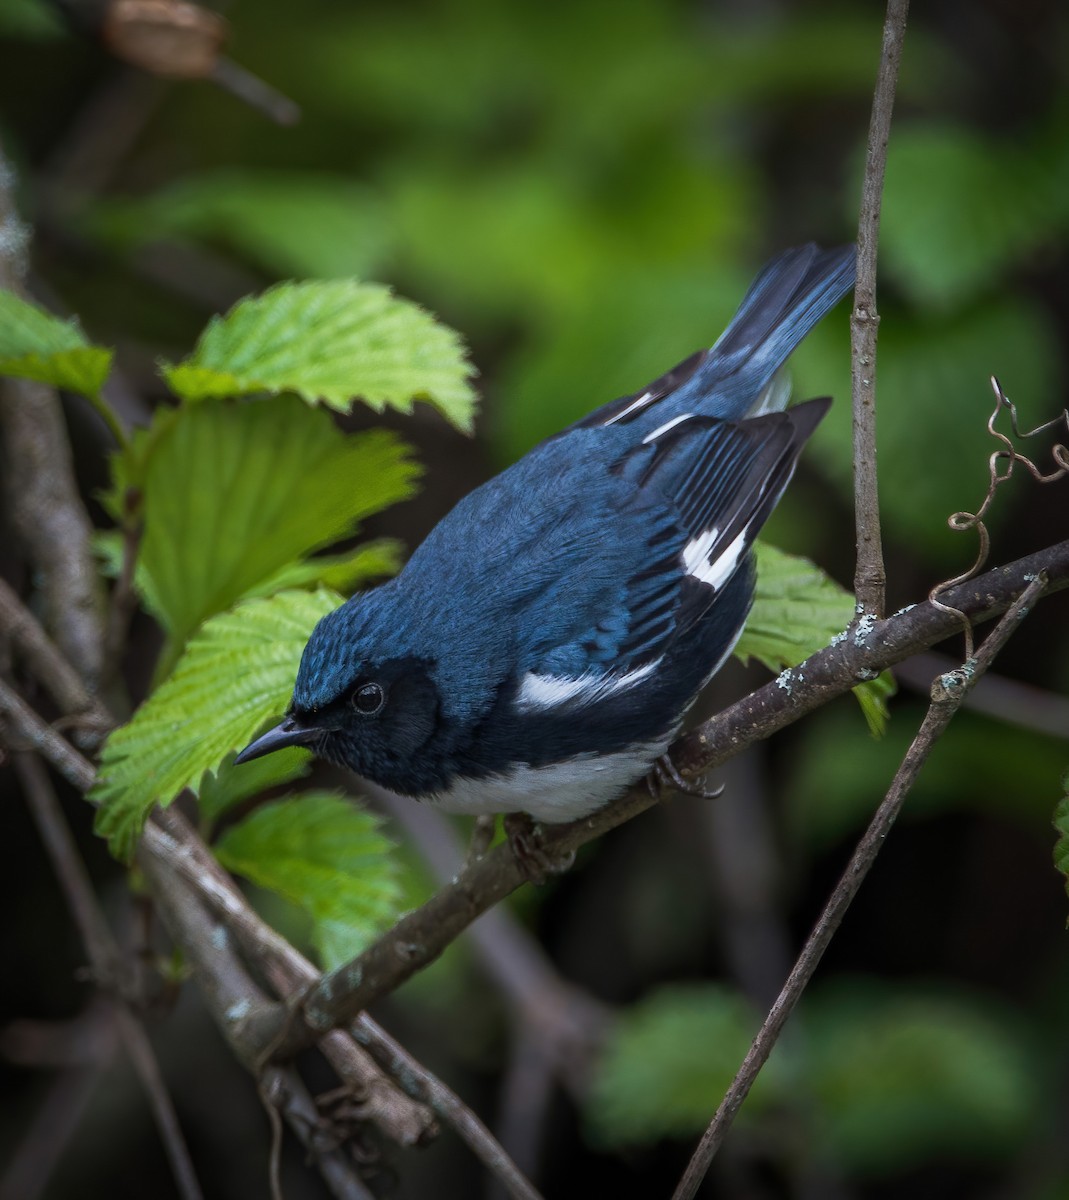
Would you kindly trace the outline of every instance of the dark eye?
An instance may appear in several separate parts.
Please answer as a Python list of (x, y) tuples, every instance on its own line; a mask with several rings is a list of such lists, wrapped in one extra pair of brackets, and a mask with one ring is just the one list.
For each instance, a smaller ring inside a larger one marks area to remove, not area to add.
[(371, 682), (361, 685), (352, 695), (350, 701), (353, 708), (362, 715), (369, 716), (377, 714), (384, 706), (386, 697), (384, 688), (380, 684)]

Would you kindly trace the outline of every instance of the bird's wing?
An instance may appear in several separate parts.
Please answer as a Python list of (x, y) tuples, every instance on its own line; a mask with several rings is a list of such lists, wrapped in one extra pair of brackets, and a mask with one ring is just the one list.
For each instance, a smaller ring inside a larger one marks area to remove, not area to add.
[[(689, 416), (673, 420), (628, 451), (610, 468), (618, 486), (607, 496), (599, 522), (591, 525), (586, 552), (573, 557), (570, 571), (591, 573), (612, 554), (620, 568), (615, 587), (584, 589), (573, 583), (564, 602), (583, 593), (584, 601), (573, 605), (574, 633), (556, 643), (532, 669), (563, 686), (588, 675), (599, 677), (601, 693), (640, 682), (681, 636), (710, 611), (747, 557), (752, 543), (788, 483), (804, 443), (831, 403), (817, 399), (789, 410), (739, 422)], [(562, 601), (549, 595), (540, 607), (556, 611)]]
[[(691, 628), (709, 610), (747, 556), (756, 537), (790, 481), (803, 446), (831, 404), (829, 399), (816, 399), (790, 409), (739, 422), (684, 416), (646, 437), (643, 446), (625, 457), (615, 470), (638, 488), (639, 494), (660, 496), (687, 537), (669, 565), (666, 555), (657, 565), (666, 585), (671, 578), (678, 584), (672, 613), (674, 637)], [(642, 652), (637, 641), (623, 644), (622, 652)]]

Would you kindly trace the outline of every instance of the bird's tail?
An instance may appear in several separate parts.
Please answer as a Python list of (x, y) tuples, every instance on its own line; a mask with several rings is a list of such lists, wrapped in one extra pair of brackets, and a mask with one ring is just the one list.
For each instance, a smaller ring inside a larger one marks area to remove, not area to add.
[(752, 283), (730, 324), (690, 377), (672, 395), (673, 407), (689, 406), (706, 415), (735, 419), (784, 408), (790, 391), (785, 375), (776, 373), (815, 325), (852, 287), (855, 277), (855, 246), (849, 245), (825, 250), (812, 243), (783, 252), (767, 264)]

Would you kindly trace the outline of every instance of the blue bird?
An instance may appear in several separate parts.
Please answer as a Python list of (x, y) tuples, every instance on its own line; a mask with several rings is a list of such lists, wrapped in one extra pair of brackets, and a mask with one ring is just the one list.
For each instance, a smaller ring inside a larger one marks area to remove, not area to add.
[(613, 401), (541, 443), (514, 465), (469, 494), (435, 527), (394, 580), (351, 599), (317, 624), (304, 651), (288, 716), (239, 754), (238, 763), (295, 744), (388, 789), (459, 813), (526, 813), (547, 823), (583, 817), (617, 797), (664, 755), (695, 698), (727, 658), (741, 634), (754, 595), (753, 541), (788, 484), (805, 443), (831, 403), (820, 398), (786, 409), (790, 385), (780, 369), (796, 346), (854, 283), (855, 255), (852, 245), (825, 251), (811, 244), (784, 252), (761, 270), (722, 337), (637, 393)]

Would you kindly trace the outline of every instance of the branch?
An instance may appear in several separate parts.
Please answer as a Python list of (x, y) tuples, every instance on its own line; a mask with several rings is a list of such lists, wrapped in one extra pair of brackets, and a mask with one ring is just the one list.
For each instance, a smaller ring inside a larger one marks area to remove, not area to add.
[[(287, 990), (307, 986), (318, 978), (318, 973), (298, 952), (254, 914), (216, 860), (176, 812), (157, 813), (158, 824), (149, 824), (143, 837), (141, 863), (156, 859), (180, 874), (214, 910), (228, 915), (229, 925), (262, 960), (262, 965), (281, 979)], [(489, 1166), (519, 1200), (537, 1200), (538, 1195), (478, 1118), (451, 1092), (367, 1017), (361, 1017), (351, 1033), (402, 1085), (407, 1093), (452, 1124), (481, 1160)], [(53, 763), (80, 791), (89, 791), (95, 774), (93, 766), (46, 724), (0, 679), (0, 712), (22, 737)], [(229, 1040), (240, 1039), (235, 1048), (243, 1059), (257, 1061), (262, 1043), (250, 1043), (241, 1024), (252, 1015), (237, 983), (215, 985), (210, 976), (215, 966), (202, 956), (199, 968), (217, 997), (215, 1011)], [(347, 1048), (340, 1038), (325, 1038), (321, 1049), (344, 1080), (374, 1093), (377, 1071), (369, 1072), (363, 1064), (352, 1062), (352, 1045)], [(419, 1128), (416, 1136), (398, 1136), (393, 1126), (387, 1131), (404, 1145), (425, 1140), (428, 1123), (403, 1112), (400, 1119), (404, 1128)], [(171, 903), (179, 902), (188, 910), (190, 899), (165, 886), (160, 894), (165, 920)], [(367, 1114), (383, 1123), (383, 1110)], [(238, 1023), (227, 1024), (227, 1010)], [(396, 1103), (389, 1106), (397, 1123)], [(145, 867), (149, 879), (160, 879)], [(183, 935), (176, 927), (172, 931), (180, 940)]]
[[(302, 1003), (303, 1026), (288, 1009), (262, 1013), (258, 1038), (285, 1058), (330, 1029), (350, 1021), (376, 999), (390, 992), (436, 958), (469, 924), (527, 880), (509, 845), (504, 843), (470, 865), (418, 909), (400, 919), (394, 927), (355, 959), (324, 976)], [(862, 619), (851, 634), (717, 715), (675, 743), (670, 753), (680, 770), (691, 777), (713, 767), (882, 670), (960, 630), (958, 617), (927, 601), (884, 620)], [(1069, 587), (1069, 540), (950, 589), (943, 601), (978, 622), (1002, 613), (1040, 572), (1046, 572), (1040, 595)], [(618, 801), (575, 823), (540, 827), (541, 850), (551, 859), (565, 859), (581, 846), (647, 809), (656, 801), (640, 786)]]
[(888, 0), (878, 75), (873, 99), (858, 224), (858, 251), (855, 302), (851, 322), (851, 343), (856, 545), (855, 594), (860, 613), (882, 617), (886, 579), (882, 553), (877, 478), (875, 385), (877, 336), (879, 319), (876, 303), (876, 260), (884, 176), (893, 104), (910, 0)]
[[(988, 673), (967, 696), (963, 708), (987, 716), (1005, 724), (1054, 738), (1069, 739), (1069, 698), (995, 673)], [(955, 669), (955, 660), (949, 656), (935, 652), (925, 652), (906, 660), (897, 667), (895, 674), (900, 684), (919, 692), (928, 692), (933, 676)]]
[(95, 696), (86, 687), (81, 677), (47, 635), (7, 582), (0, 578), (0, 629), (11, 639), (21, 652), (28, 668), (46, 689), (64, 714), (84, 722), (99, 735), (115, 724), (111, 716)]
[[(56, 391), (37, 382), (5, 380), (0, 388), (0, 426), (6, 458), (4, 473), (14, 527), (42, 583), (48, 623), (65, 655), (91, 687), (100, 677), (103, 658), (103, 592), (90, 549), (91, 526), (75, 484), (72, 456)], [(0, 148), (0, 287), (22, 295), (29, 234), (18, 218), (13, 199), (14, 178)]]
[(886, 794), (817, 922), (676, 1189), (672, 1200), (693, 1200), (716, 1153), (786, 1023), (816, 971), (822, 957), (886, 839), (914, 782), (939, 737), (944, 733), (973, 684), (984, 674), (1036, 599), (1043, 594), (1047, 581), (1042, 574), (1035, 577), (1006, 613), (975, 656), (958, 669), (938, 677), (932, 684), (930, 707)]
[[(172, 862), (180, 871), (185, 864), (191, 864), (183, 871), (188, 885), (196, 888), (201, 899), (216, 911), (225, 910), (232, 920), (246, 918), (259, 922), (228, 877), (225, 884), (221, 883), (222, 869), (194, 832), (174, 812), (158, 815), (181, 834), (177, 838), (151, 823), (142, 838), (141, 862), (151, 855)], [(91, 763), (71, 747), (64, 738), (42, 720), (4, 681), (0, 678), (0, 723), (6, 723), (23, 743), (20, 748), (32, 747), (54, 766), (81, 793), (89, 792), (95, 777), (95, 771)], [(383, 1131), (405, 1145), (422, 1140), (428, 1131), (426, 1121), (409, 1112), (396, 1113), (397, 1105), (390, 1105), (388, 1111), (397, 1116), (400, 1128), (395, 1130), (385, 1118), (388, 1110), (368, 1114), (385, 1127)], [(352, 1063), (339, 1054), (331, 1055), (324, 1046), (324, 1052), (349, 1083), (374, 1091), (377, 1084), (386, 1082), (372, 1063), (364, 1073), (352, 1068)], [(300, 958), (288, 943), (272, 931), (271, 949), (281, 959), (286, 951)], [(179, 893), (160, 897), (165, 917), (168, 900)], [(202, 969), (210, 975), (214, 963), (205, 961)], [(406, 1132), (414, 1128), (422, 1130), (415, 1138)], [(251, 1056), (256, 1059), (260, 1048), (252, 1047)], [(317, 975), (308, 963), (313, 978)]]
[(119, 948), (96, 901), (92, 886), (44, 767), (34, 755), (17, 755), (14, 764), (33, 816), (81, 936), (97, 982), (113, 990), (114, 1014), (120, 1037), (148, 1098), (182, 1200), (200, 1200), (202, 1192), (173, 1106), (144, 1026), (132, 1012), (121, 988), (122, 962)]
[[(393, 989), (439, 955), (450, 942), (479, 915), (527, 880), (507, 845), (501, 845), (469, 867), (419, 909), (400, 920), (394, 928), (358, 958), (324, 977), (306, 998), (303, 1008), (307, 1029), (277, 1005), (261, 1012), (255, 1040), (262, 1046), (274, 1045), (279, 1055), (292, 1054), (335, 1026), (347, 1023), (377, 997)], [(693, 776), (719, 764), (881, 670), (959, 631), (958, 617), (926, 601), (880, 621), (861, 621), (851, 634), (715, 716), (675, 744), (672, 754), (682, 773)], [(1040, 572), (1046, 572), (1044, 595), (1069, 587), (1069, 539), (948, 590), (944, 601), (976, 623), (988, 620), (1009, 608), (1013, 598)], [(94, 768), (0, 680), (0, 715), (83, 792), (92, 785)], [(552, 857), (562, 857), (641, 812), (656, 802), (644, 790), (635, 789), (621, 800), (578, 822), (541, 829), (543, 850)], [(151, 823), (145, 832), (149, 850), (157, 836)]]
[(51, 1082), (19, 1144), (10, 1153), (0, 1179), (0, 1200), (36, 1200), (44, 1194), (58, 1159), (80, 1125), (95, 1097), (96, 1090), (108, 1064), (104, 1062), (66, 1067)]
[[(267, 1000), (241, 961), (226, 929), (172, 862), (161, 856), (142, 854), (139, 862), (160, 901), (160, 912), (175, 942), (181, 945), (191, 965), (206, 1006), (231, 1048), (250, 1069), (259, 1074), (260, 1047), (248, 1036), (248, 1018)], [(325, 1148), (318, 1135), (319, 1115), (294, 1069), (269, 1069), (260, 1076), (261, 1094), (267, 1104), (285, 1118), (299, 1139), (312, 1151), (315, 1162), (332, 1192), (345, 1200), (368, 1200), (369, 1196), (353, 1166), (337, 1147)]]
[[(321, 978), (311, 963), (251, 910), (223, 869), (175, 811), (158, 813), (158, 823), (147, 828), (144, 840), (152, 853), (165, 857), (192, 882), (206, 889), (214, 909), (224, 915), (229, 928), (248, 955), (261, 963), (280, 994), (302, 993)], [(347, 1031), (414, 1100), (426, 1105), (452, 1127), (517, 1200), (539, 1200), (539, 1196), (477, 1116), (454, 1093), (410, 1055), (366, 1014), (361, 1014)], [(335, 1057), (336, 1039), (329, 1035), (319, 1046), (342, 1077), (346, 1078), (344, 1067)]]
[[(495, 982), (510, 1007), (514, 1020), (524, 1023), (563, 1080), (578, 1096), (583, 1080), (583, 1069), (603, 1039), (610, 1017), (610, 1009), (587, 992), (562, 978), (546, 953), (507, 908), (502, 907), (486, 914), (470, 928), (470, 943), (485, 974)], [(464, 863), (464, 854), (453, 825), (433, 806), (421, 805), (379, 789), (372, 789), (395, 821), (406, 831), (440, 887), (454, 878)]]
[[(327, 1130), (314, 1101), (303, 1084), (295, 1069), (271, 1067), (265, 1073), (262, 1085), (262, 1093), (266, 1101), (282, 1114), (307, 1150), (309, 1159), (315, 1163), (333, 1195), (340, 1200), (375, 1200), (373, 1194), (365, 1185), (337, 1142), (337, 1138)], [(282, 1196), (273, 1165), (272, 1200)]]
[[(435, 1133), (432, 1120), (419, 1105), (410, 1103), (365, 1052), (342, 1034), (324, 1039), (323, 1052), (354, 1093), (365, 1097), (364, 1116), (379, 1126), (387, 1136), (403, 1145), (420, 1144)], [(142, 847), (159, 852), (163, 847), (172, 859), (184, 863), (191, 860), (194, 846), (201, 852), (195, 867), (186, 873), (186, 879), (217, 912), (221, 893), (232, 910), (247, 915), (259, 923), (242, 896), (192, 829), (175, 814), (166, 814), (180, 835), (177, 842), (152, 826), (147, 830)], [(86, 792), (94, 781), (94, 767), (26, 705), (11, 688), (0, 679), (0, 713), (23, 741), (51, 761), (78, 790)], [(280, 958), (283, 949), (300, 958), (285, 940), (272, 932), (272, 951)], [(306, 963), (311, 980), (318, 976), (313, 967)], [(225, 891), (218, 882), (220, 877), (226, 880)], [(205, 968), (210, 970), (214, 964), (206, 963)]]

